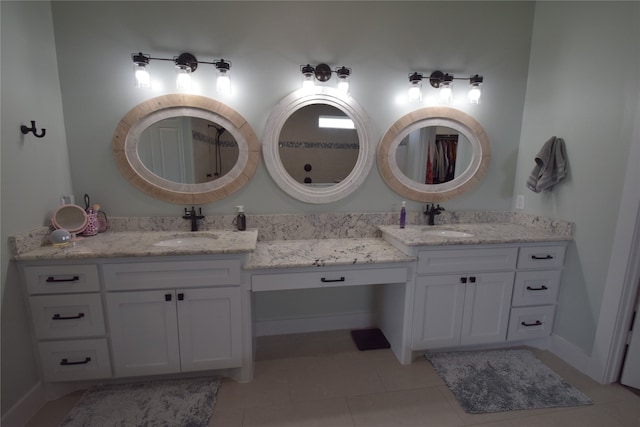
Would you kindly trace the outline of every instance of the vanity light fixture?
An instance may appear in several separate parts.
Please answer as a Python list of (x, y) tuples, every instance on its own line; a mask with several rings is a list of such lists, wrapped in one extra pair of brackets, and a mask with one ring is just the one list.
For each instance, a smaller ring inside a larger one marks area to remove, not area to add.
[(150, 57), (141, 53), (136, 54), (132, 54), (132, 58), (134, 65), (134, 74), (136, 87), (142, 88), (146, 88), (150, 87), (150, 82), (149, 63)]
[(351, 69), (344, 66), (340, 67), (333, 71), (326, 63), (322, 63), (315, 66), (309, 64), (303, 65), (300, 67), (303, 78), (303, 88), (311, 88), (315, 86), (315, 80), (322, 82), (328, 81), (331, 77), (332, 73), (336, 73), (338, 81), (338, 89), (345, 94), (349, 94), (349, 78), (351, 73)]
[[(483, 77), (477, 74), (468, 78), (460, 77), (455, 77), (451, 74), (438, 71), (434, 71), (429, 76), (429, 83), (433, 88), (440, 89), (438, 99), (440, 103), (450, 103), (453, 98), (452, 85), (453, 87), (453, 80), (468, 80), (471, 86), (469, 93), (469, 101), (478, 105), (481, 95), (481, 91), (480, 86), (483, 81)], [(409, 87), (408, 96), (410, 101), (418, 102), (422, 100), (422, 81), (425, 74), (418, 72), (414, 72), (409, 75)]]
[(409, 80), (410, 84), (408, 94), (409, 100), (414, 102), (418, 102), (422, 100), (422, 84), (423, 74), (415, 72), (409, 75)]
[(178, 89), (183, 91), (187, 91), (191, 90), (192, 85), (191, 78), (191, 73), (197, 69), (198, 62), (196, 58), (192, 54), (188, 53), (184, 53), (175, 58), (174, 56), (174, 61), (176, 69), (176, 85)]
[(214, 65), (217, 71), (217, 80), (216, 87), (218, 91), (224, 94), (230, 94), (231, 88), (229, 74), (231, 63), (222, 59), (212, 61), (214, 62), (198, 61), (193, 54), (187, 53), (183, 53), (173, 58), (165, 58), (151, 57), (150, 55), (141, 52), (131, 54), (134, 65), (135, 86), (141, 88), (147, 88), (151, 86), (149, 67), (150, 60), (174, 61), (176, 69), (176, 85), (179, 90), (187, 91), (191, 89), (191, 74), (196, 71), (198, 64), (209, 64)]
[(229, 73), (230, 68), (231, 64), (223, 59), (220, 59), (214, 63), (217, 71), (217, 80), (216, 87), (218, 92), (228, 95), (231, 93), (231, 87)]
[(470, 77), (470, 81), (471, 87), (468, 94), (469, 99), (470, 103), (479, 104), (481, 96), (481, 91), (480, 86), (483, 81), (483, 77), (476, 74), (476, 75)]

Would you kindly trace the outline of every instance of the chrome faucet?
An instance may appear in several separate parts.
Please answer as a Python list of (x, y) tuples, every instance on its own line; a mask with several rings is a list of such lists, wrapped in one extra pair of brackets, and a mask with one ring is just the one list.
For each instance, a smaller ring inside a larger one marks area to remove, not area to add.
[(436, 206), (432, 203), (430, 207), (427, 203), (426, 209), (424, 213), (428, 218), (428, 225), (435, 225), (435, 216), (440, 214), (441, 212), (445, 210), (445, 208), (440, 206), (439, 204)]
[(184, 219), (191, 220), (191, 231), (198, 231), (198, 220), (205, 218), (202, 214), (202, 210), (203, 209), (199, 208), (199, 214), (196, 214), (196, 209), (192, 206), (191, 210), (189, 212), (186, 207), (185, 209), (185, 213), (183, 217)]

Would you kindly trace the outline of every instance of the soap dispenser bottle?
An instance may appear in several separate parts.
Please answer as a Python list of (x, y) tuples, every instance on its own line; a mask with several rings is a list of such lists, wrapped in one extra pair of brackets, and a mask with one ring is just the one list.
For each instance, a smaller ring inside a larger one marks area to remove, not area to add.
[(237, 209), (236, 225), (238, 230), (242, 231), (246, 230), (246, 218), (244, 213), (244, 209), (242, 205), (236, 207)]
[(402, 201), (402, 206), (400, 212), (400, 219), (399, 226), (402, 230), (403, 229), (405, 228), (406, 220), (406, 202), (404, 201)]

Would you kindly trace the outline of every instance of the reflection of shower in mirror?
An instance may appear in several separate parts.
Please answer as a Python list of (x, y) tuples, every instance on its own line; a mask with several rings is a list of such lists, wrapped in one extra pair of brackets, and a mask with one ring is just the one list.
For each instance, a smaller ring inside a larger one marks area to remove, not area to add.
[(221, 125), (202, 118), (186, 116), (166, 118), (150, 125), (142, 132), (138, 146), (138, 154), (145, 167), (158, 176), (173, 182), (182, 183), (202, 183), (218, 179), (228, 173), (231, 168), (236, 164), (239, 155), (238, 146), (233, 136)]

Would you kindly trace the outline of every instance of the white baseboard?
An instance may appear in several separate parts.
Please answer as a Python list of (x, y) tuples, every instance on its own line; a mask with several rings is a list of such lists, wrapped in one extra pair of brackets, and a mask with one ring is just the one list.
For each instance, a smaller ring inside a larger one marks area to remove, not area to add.
[(348, 329), (357, 329), (370, 327), (375, 324), (375, 315), (371, 312), (358, 312), (344, 314), (310, 317), (303, 317), (279, 319), (256, 321), (254, 324), (256, 336), (262, 336), (286, 334), (312, 332), (329, 330)]
[(7, 427), (17, 427), (24, 426), (37, 412), (47, 401), (45, 388), (41, 382), (38, 382), (12, 407), (6, 413), (1, 420), (1, 425)]
[(572, 343), (557, 335), (551, 334), (550, 341), (549, 351), (556, 355), (574, 368), (589, 376), (590, 356), (584, 353), (584, 351)]

